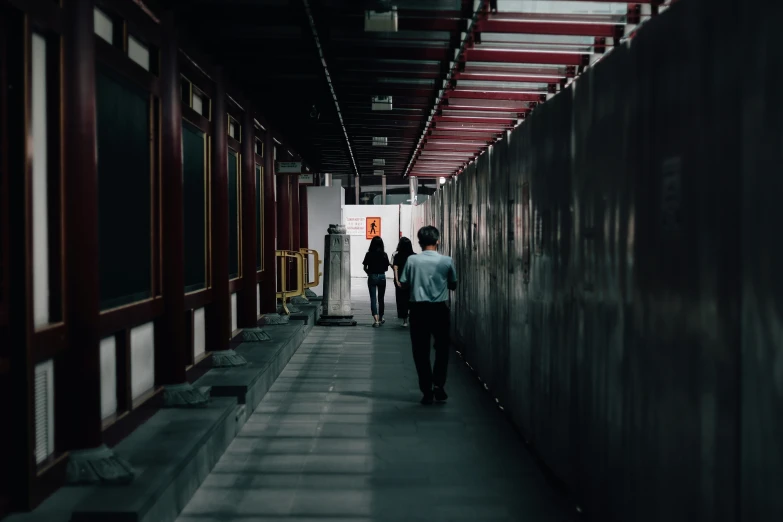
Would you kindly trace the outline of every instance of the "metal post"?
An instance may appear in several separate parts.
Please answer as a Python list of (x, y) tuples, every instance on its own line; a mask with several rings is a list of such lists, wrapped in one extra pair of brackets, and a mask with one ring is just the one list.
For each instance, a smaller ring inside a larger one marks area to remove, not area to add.
[(332, 174), (330, 173), (325, 173), (321, 176), (323, 176), (323, 186), (331, 187), (332, 185)]
[(386, 202), (387, 190), (386, 181), (386, 177), (384, 174), (382, 177), (382, 204), (386, 206), (387, 200)]

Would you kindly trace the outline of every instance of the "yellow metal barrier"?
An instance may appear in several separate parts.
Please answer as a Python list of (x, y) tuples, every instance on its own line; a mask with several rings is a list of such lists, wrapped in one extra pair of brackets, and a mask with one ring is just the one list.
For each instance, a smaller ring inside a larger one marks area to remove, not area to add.
[[(287, 305), (288, 300), (293, 297), (305, 295), (304, 276), (305, 255), (303, 253), (285, 250), (279, 250), (275, 252), (276, 257), (279, 261), (278, 266), (277, 275), (280, 291), (276, 293), (276, 297), (282, 301), (282, 307), (286, 315), (290, 315)], [(293, 259), (296, 264), (296, 268), (294, 272), (296, 275), (296, 284), (294, 289), (288, 289), (289, 264)]]
[[(317, 251), (312, 249), (302, 248), (301, 247), (300, 252), (304, 257), (305, 260), (304, 265), (303, 280), (304, 278), (304, 286), (305, 290), (319, 286), (320, 282), (320, 277), (322, 274), (320, 270), (320, 266), (322, 262)], [(314, 280), (310, 282), (309, 267), (309, 256), (313, 256), (314, 276)]]

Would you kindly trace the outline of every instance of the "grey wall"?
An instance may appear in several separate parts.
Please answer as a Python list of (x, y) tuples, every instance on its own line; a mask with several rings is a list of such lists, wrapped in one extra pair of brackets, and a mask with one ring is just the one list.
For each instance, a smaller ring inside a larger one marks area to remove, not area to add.
[[(344, 198), (344, 190), (338, 182), (329, 187), (324, 186), (307, 188), (308, 218), (308, 230), (309, 248), (317, 250), (323, 262), (324, 253), (324, 241), (329, 224), (342, 224), (342, 209)], [(319, 296), (323, 294), (323, 276), (319, 285), (312, 289)], [(310, 259), (310, 274), (314, 273), (312, 259)], [(319, 270), (324, 273), (324, 267), (322, 263)]]
[[(642, 28), (630, 47), (619, 47), (568, 89), (536, 110), (526, 122), (421, 207), (414, 208), (414, 223), (434, 223), (443, 230), (443, 250), (454, 257), (462, 281), (452, 301), (453, 338), (530, 442), (595, 521), (744, 521), (783, 520), (783, 255), (780, 228), (783, 223), (783, 108), (780, 77), (783, 69), (783, 38), (774, 23), (783, 13), (780, 3), (684, 0)], [(759, 19), (758, 3), (766, 7)]]

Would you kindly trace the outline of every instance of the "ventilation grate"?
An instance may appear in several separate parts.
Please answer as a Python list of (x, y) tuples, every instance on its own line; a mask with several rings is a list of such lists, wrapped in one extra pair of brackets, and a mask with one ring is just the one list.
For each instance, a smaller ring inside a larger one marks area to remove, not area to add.
[(39, 464), (48, 458), (54, 451), (54, 422), (53, 387), (54, 383), (53, 368), (53, 361), (49, 360), (38, 365), (35, 370), (34, 385), (35, 411), (35, 453), (36, 463)]

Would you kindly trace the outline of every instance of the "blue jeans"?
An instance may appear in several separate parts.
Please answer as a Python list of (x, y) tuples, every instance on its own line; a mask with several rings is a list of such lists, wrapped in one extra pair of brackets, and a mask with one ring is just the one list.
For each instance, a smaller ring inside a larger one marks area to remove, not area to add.
[[(386, 279), (385, 274), (368, 274), (368, 285), (371, 303), (371, 311), (373, 316), (378, 316), (383, 319), (385, 305), (384, 304), (384, 299), (386, 287)], [(377, 290), (377, 302), (376, 299), (376, 288)]]

